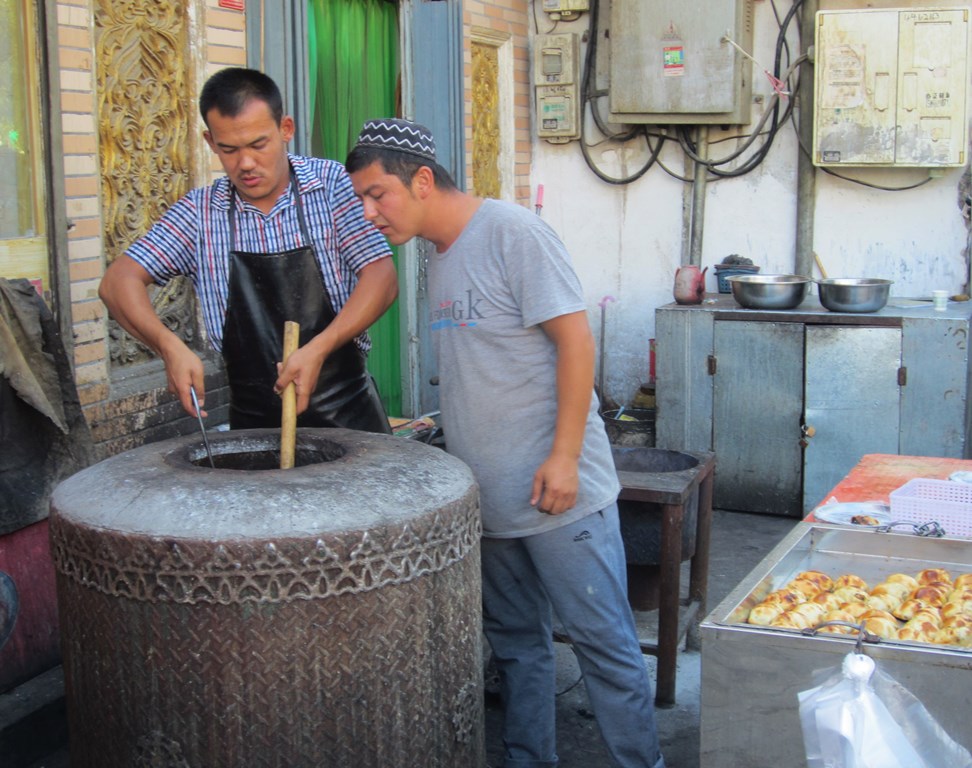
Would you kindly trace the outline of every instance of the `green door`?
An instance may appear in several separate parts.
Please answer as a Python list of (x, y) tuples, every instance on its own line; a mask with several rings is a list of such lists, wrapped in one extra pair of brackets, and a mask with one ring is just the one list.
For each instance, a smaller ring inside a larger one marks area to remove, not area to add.
[[(364, 122), (370, 118), (398, 116), (399, 112), (398, 90), (400, 66), (398, 4), (387, 0), (307, 0), (308, 55), (311, 125), (311, 154), (343, 162)], [(373, 344), (368, 363), (369, 370), (375, 379), (385, 408), (390, 416), (403, 415), (399, 306), (397, 301), (370, 330)], [(398, 253), (393, 256), (398, 267)]]

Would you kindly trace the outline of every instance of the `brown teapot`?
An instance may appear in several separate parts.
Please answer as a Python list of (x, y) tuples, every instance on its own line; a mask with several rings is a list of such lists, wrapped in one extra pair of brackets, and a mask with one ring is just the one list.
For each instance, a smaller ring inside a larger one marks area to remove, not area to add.
[(683, 265), (675, 273), (673, 293), (676, 303), (686, 305), (701, 303), (705, 292), (705, 274), (708, 268), (702, 269), (695, 265)]

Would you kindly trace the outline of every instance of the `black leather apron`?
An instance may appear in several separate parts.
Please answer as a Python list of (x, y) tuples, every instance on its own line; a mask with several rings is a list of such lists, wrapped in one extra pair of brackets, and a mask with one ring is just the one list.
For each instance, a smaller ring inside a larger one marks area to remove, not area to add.
[[(231, 429), (280, 428), (282, 401), (272, 390), (278, 375), (276, 364), (282, 357), (284, 322), (290, 320), (300, 324), (299, 345), (304, 345), (328, 326), (336, 315), (325, 288), (322, 275), (307, 228), (296, 178), (291, 169), (291, 184), (294, 191), (300, 227), (305, 246), (279, 253), (255, 253), (236, 251), (236, 192), (231, 187), (229, 216), (230, 232), (230, 259), (227, 310), (223, 328), (223, 353), (230, 389), (230, 425)], [(389, 423), (372, 378), (366, 369), (365, 356), (352, 340), (329, 356), (324, 362), (308, 409), (297, 417), (297, 427), (343, 427), (390, 434)]]

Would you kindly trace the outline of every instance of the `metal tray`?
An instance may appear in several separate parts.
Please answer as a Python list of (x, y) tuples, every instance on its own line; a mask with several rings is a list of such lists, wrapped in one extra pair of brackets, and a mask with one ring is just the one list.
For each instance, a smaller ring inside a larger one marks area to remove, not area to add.
[[(855, 573), (873, 584), (896, 572), (915, 573), (927, 567), (944, 567), (954, 574), (972, 571), (972, 541), (965, 539), (933, 538), (800, 522), (702, 622), (701, 768), (771, 768), (806, 764), (799, 718), (797, 693), (815, 686), (818, 671), (839, 667), (845, 655), (855, 649), (855, 636), (824, 635), (808, 636), (796, 631), (744, 624), (750, 607), (803, 570), (820, 570), (832, 575)], [(919, 698), (952, 738), (972, 750), (972, 730), (968, 726), (968, 704), (972, 691), (972, 652), (963, 648), (884, 640), (876, 644), (864, 643), (864, 650), (881, 668)]]

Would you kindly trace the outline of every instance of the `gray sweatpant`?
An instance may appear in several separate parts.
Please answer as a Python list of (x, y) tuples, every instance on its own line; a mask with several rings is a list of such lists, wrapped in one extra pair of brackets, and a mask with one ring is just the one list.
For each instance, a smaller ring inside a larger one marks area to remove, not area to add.
[(655, 724), (652, 692), (626, 594), (626, 568), (616, 504), (565, 526), (533, 536), (509, 539), (482, 538), (484, 626), (500, 676), (504, 713), (505, 768), (546, 768), (556, 766), (555, 705), (556, 668), (553, 640), (553, 611), (571, 638), (595, 716), (611, 756), (621, 768), (664, 768)]

